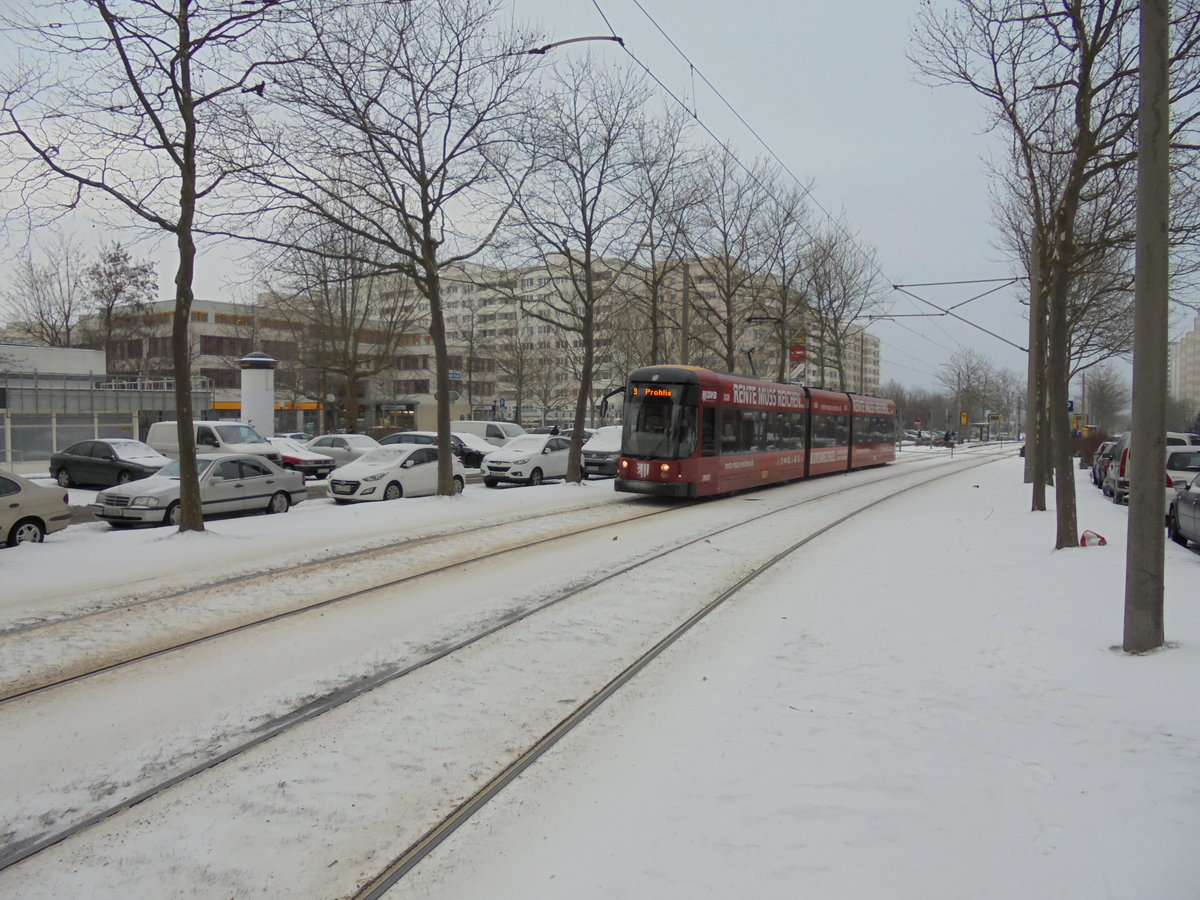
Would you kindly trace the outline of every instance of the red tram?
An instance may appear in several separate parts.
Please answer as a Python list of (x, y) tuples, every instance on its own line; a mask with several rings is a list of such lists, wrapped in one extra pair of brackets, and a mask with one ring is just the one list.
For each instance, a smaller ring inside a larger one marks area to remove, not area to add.
[(891, 400), (777, 383), (688, 366), (664, 365), (633, 370), (626, 386), (622, 445), (615, 490), (672, 497), (698, 498), (818, 475), (885, 464), (895, 458), (895, 405)]

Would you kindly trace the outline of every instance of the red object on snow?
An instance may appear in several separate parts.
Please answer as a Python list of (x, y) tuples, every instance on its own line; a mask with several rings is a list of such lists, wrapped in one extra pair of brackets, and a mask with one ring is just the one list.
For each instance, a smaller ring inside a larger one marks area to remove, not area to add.
[(1080, 546), (1084, 547), (1091, 546), (1107, 546), (1107, 541), (1103, 536), (1091, 530), (1085, 530), (1082, 534), (1080, 540)]

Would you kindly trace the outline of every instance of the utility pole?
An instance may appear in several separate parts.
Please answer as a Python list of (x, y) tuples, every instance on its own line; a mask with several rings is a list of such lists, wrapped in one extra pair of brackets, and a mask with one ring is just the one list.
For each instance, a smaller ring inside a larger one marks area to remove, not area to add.
[(1040, 224), (1034, 221), (1030, 238), (1030, 297), (1029, 350), (1027, 373), (1027, 409), (1026, 448), (1024, 476), (1025, 483), (1032, 484), (1031, 510), (1046, 511), (1046, 481), (1045, 477), (1047, 454), (1046, 439), (1048, 435), (1046, 419), (1045, 322), (1040, 257)]
[(1131, 469), (1127, 539), (1123, 650), (1142, 653), (1162, 646), (1164, 642), (1163, 605), (1164, 571), (1163, 485), (1165, 472), (1166, 372), (1168, 324), (1169, 96), (1168, 67), (1169, 37), (1168, 0), (1140, 0), (1140, 87), (1136, 235), (1132, 441), (1129, 448)]

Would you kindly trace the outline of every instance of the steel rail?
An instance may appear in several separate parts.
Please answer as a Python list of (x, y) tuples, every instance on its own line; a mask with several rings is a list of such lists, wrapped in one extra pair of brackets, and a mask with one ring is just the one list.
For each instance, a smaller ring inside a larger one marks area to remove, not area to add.
[[(352, 896), (354, 900), (378, 900), (407, 873), (564, 737), (596, 711), (603, 703), (659, 657), (697, 624), (763, 574), (804, 546), (875, 506), (935, 481), (992, 462), (991, 458), (975, 461), (949, 472), (937, 472), (931, 477), (895, 490), (883, 498), (877, 497), (814, 531), (779, 552), (701, 607), (568, 714), (549, 731), (385, 867), (378, 876)], [(774, 511), (747, 521), (771, 515)]]

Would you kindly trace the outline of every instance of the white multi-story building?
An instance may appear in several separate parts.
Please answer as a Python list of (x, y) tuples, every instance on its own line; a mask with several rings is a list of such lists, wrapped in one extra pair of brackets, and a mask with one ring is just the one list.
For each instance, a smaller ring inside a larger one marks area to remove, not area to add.
[(1196, 409), (1200, 408), (1200, 315), (1194, 320), (1192, 329), (1178, 341), (1170, 344), (1169, 351), (1168, 376), (1168, 387), (1170, 396), (1185, 403), (1189, 408)]

